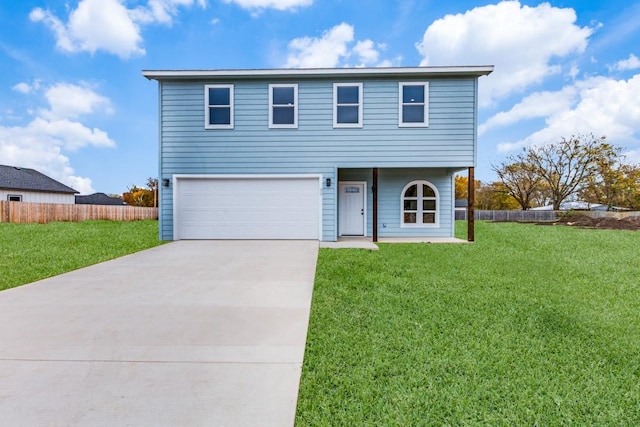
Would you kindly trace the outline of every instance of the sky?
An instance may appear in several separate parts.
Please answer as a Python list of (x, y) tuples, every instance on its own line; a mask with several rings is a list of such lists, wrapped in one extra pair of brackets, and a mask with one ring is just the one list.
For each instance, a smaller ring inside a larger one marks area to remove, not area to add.
[(120, 195), (133, 185), (143, 186), (158, 173), (158, 84), (141, 76), (142, 69), (206, 69), (494, 65), (494, 73), (479, 80), (478, 163), (474, 175), (486, 183), (497, 179), (491, 168), (529, 145), (545, 144), (576, 135), (606, 136), (609, 142), (623, 148), (629, 163), (640, 163), (640, 1), (604, 0), (501, 1), (375, 0), (0, 0), (0, 164), (34, 168), (85, 194), (97, 192)]

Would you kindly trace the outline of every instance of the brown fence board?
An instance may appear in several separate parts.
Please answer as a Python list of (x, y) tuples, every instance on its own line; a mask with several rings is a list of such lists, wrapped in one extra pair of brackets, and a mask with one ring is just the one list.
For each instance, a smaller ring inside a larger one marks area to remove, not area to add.
[(78, 222), (88, 220), (106, 220), (129, 221), (149, 219), (158, 220), (158, 208), (127, 206), (95, 205), (55, 204), (0, 201), (0, 222), (23, 223), (46, 223), (54, 221), (61, 221)]

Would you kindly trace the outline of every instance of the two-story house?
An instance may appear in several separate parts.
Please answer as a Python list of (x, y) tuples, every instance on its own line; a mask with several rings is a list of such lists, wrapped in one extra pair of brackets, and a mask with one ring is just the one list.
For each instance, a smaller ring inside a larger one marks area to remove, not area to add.
[(159, 83), (159, 130), (160, 238), (167, 240), (190, 239), (313, 239), (335, 241), (342, 236), (393, 237), (451, 237), (454, 233), (454, 173), (475, 166), (477, 154), (477, 114), (478, 78), (492, 72), (493, 66), (458, 66), (452, 67), (218, 70), (146, 70), (142, 75)]

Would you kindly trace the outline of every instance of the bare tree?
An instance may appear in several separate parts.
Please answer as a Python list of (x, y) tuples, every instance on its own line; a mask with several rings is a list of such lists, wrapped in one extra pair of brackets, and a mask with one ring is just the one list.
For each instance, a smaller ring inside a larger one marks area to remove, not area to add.
[(525, 153), (521, 153), (516, 156), (510, 156), (507, 162), (503, 162), (498, 165), (492, 165), (493, 169), (496, 173), (509, 194), (517, 201), (522, 210), (530, 209), (535, 195), (541, 187), (542, 179), (536, 167), (527, 161), (527, 157)]
[(609, 146), (605, 141), (607, 137), (596, 138), (592, 135), (585, 135), (573, 136), (568, 139), (563, 137), (559, 142), (526, 148), (526, 162), (533, 167), (549, 190), (554, 210), (559, 210), (562, 202), (570, 196), (576, 193), (582, 186), (586, 185), (589, 175), (595, 171), (597, 159), (602, 150)]

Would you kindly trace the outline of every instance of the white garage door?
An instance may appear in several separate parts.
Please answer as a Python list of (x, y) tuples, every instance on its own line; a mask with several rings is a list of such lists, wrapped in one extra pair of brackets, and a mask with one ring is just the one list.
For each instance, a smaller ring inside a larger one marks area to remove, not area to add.
[(319, 239), (321, 207), (320, 196), (320, 178), (316, 176), (274, 177), (265, 176), (255, 177), (195, 177), (184, 176), (176, 178), (174, 190), (174, 239)]

